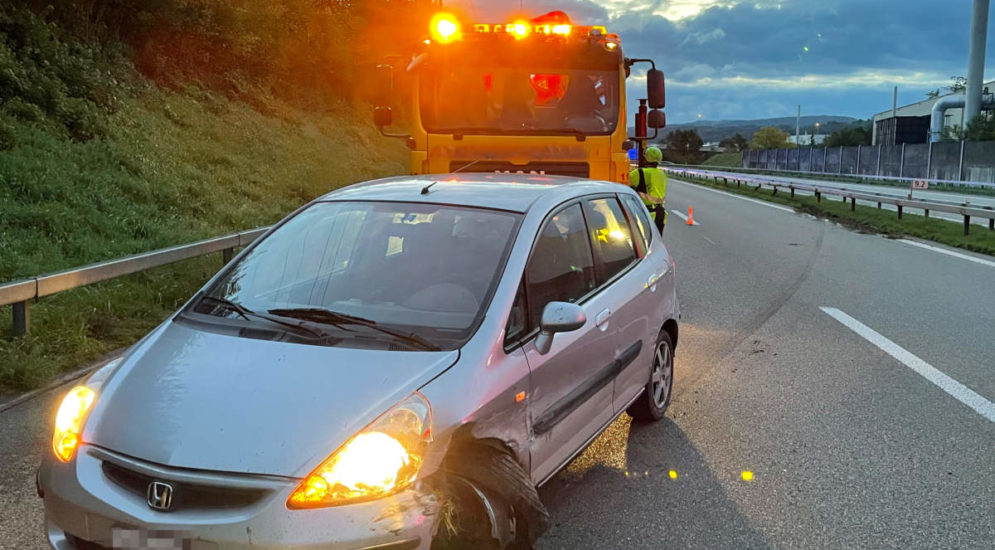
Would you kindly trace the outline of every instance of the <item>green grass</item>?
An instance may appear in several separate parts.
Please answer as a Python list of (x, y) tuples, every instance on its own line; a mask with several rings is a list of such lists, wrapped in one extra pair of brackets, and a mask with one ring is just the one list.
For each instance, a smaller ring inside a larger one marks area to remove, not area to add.
[(726, 152), (724, 153), (719, 153), (711, 157), (701, 164), (702, 166), (723, 167), (735, 167), (737, 168), (742, 166), (742, 153), (736, 152)]
[[(0, 283), (273, 223), (310, 199), (352, 182), (406, 172), (406, 150), (401, 142), (379, 137), (369, 118), (369, 108), (330, 101), (323, 112), (304, 112), (257, 90), (249, 105), (197, 87), (164, 91), (136, 74), (121, 46), (104, 47), (75, 41), (30, 13), (5, 8), (0, 13), (0, 109)], [(21, 338), (12, 336), (11, 306), (0, 306), (0, 393), (30, 389), (107, 352), (131, 344), (169, 315), (221, 266), (220, 253), (39, 299), (31, 305), (31, 335)]]
[(814, 197), (798, 195), (793, 199), (783, 189), (774, 196), (770, 190), (758, 190), (744, 185), (737, 188), (734, 183), (725, 185), (698, 178), (681, 177), (681, 179), (702, 185), (793, 207), (800, 211), (831, 220), (860, 231), (878, 233), (894, 238), (915, 237), (985, 254), (995, 255), (995, 233), (982, 226), (972, 225), (969, 236), (963, 235), (963, 224), (925, 216), (904, 211), (902, 219), (898, 219), (897, 212), (859, 204), (853, 212), (850, 205), (835, 197), (824, 196), (820, 203)]

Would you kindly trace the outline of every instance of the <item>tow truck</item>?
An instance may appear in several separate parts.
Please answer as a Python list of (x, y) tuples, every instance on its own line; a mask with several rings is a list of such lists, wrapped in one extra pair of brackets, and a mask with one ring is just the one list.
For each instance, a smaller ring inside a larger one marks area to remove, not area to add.
[[(498, 23), (467, 23), (450, 13), (438, 13), (430, 20), (430, 31), (403, 70), (414, 78), (409, 133), (393, 133), (388, 130), (394, 120), (391, 108), (395, 66), (386, 63), (380, 66), (383, 95), (374, 108), (374, 122), (384, 136), (404, 139), (410, 149), (410, 174), (432, 174), (465, 171), (564, 175), (627, 183), (631, 167), (628, 151), (636, 147), (641, 166), (645, 142), (666, 125), (664, 73), (650, 59), (625, 58), (619, 37), (602, 26), (574, 25), (565, 13), (556, 11), (532, 19)], [(639, 100), (635, 136), (627, 136), (626, 80), (638, 62), (651, 65), (645, 73), (646, 97)]]

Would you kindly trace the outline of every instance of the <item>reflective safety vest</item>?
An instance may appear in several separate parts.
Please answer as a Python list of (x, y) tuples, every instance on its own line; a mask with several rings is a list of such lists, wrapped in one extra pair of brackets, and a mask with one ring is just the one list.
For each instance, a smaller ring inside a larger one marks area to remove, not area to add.
[[(666, 189), (667, 185), (667, 177), (665, 173), (658, 168), (638, 168), (630, 172), (629, 179), (630, 184), (637, 192), (642, 193), (665, 200)], [(644, 199), (643, 201), (649, 211), (655, 217), (658, 209), (662, 210), (663, 204), (658, 206)]]

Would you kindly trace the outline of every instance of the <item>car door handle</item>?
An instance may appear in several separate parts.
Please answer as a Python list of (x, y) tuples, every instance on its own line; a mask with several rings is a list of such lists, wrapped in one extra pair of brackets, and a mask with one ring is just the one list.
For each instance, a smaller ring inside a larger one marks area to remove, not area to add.
[(658, 281), (666, 275), (667, 271), (665, 268), (662, 272), (653, 274), (648, 278), (646, 286), (653, 292), (655, 292), (655, 286)]
[(598, 314), (595, 319), (596, 325), (600, 330), (605, 331), (607, 328), (607, 324), (611, 317), (612, 313), (610, 309), (605, 309)]

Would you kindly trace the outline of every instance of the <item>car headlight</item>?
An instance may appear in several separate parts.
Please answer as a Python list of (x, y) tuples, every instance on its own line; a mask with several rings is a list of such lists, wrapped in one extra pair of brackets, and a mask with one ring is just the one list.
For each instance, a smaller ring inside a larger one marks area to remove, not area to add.
[(80, 441), (80, 437), (86, 418), (96, 399), (96, 393), (91, 389), (85, 386), (76, 386), (63, 398), (56, 416), (53, 440), (53, 450), (58, 459), (64, 462), (68, 462), (73, 458)]
[(427, 444), (431, 439), (431, 407), (423, 395), (415, 392), (394, 406), (334, 452), (303, 480), (286, 501), (289, 508), (311, 508), (333, 506), (380, 498), (397, 492), (413, 484), (423, 460)]

